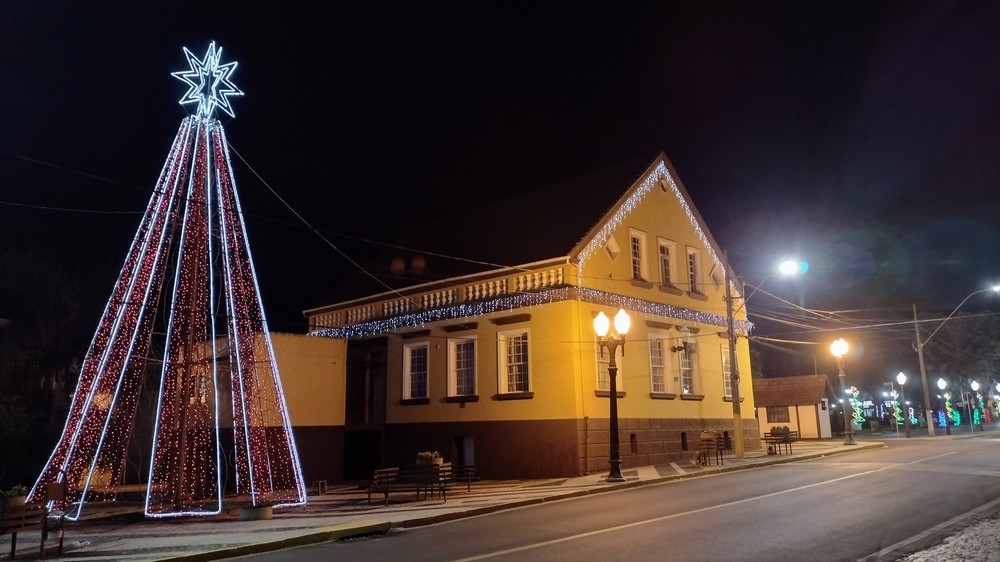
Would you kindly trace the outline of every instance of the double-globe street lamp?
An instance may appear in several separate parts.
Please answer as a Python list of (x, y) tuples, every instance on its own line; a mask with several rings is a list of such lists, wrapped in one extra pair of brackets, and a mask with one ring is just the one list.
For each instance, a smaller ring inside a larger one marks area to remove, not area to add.
[[(989, 288), (975, 291), (966, 296), (955, 308), (937, 327), (924, 341), (921, 341), (919, 326), (919, 322), (917, 316), (916, 306), (913, 305), (915, 337), (915, 348), (917, 352), (922, 384), (923, 388), (925, 415), (929, 416), (932, 411), (930, 407), (930, 398), (929, 389), (923, 355), (923, 348), (934, 336), (941, 328), (944, 324), (954, 316), (961, 306), (973, 296), (990, 291), (1000, 293), (1000, 285), (995, 285)], [(933, 423), (928, 423), (927, 426), (929, 436), (934, 436), (935, 432)]]
[[(843, 357), (848, 350), (848, 343), (843, 338), (839, 338), (830, 345), (831, 352), (836, 358), (839, 371), (839, 375), (842, 395), (846, 393), (846, 376), (843, 364)], [(843, 413), (845, 429), (845, 445), (855, 445), (853, 434), (852, 422), (850, 418), (853, 414), (853, 405), (849, 398), (843, 409)]]
[(621, 308), (614, 318), (614, 324), (617, 335), (609, 334), (609, 320), (602, 310), (594, 319), (594, 328), (597, 335), (602, 357), (604, 349), (608, 349), (610, 356), (608, 368), (610, 399), (610, 470), (606, 482), (625, 482), (621, 472), (621, 462), (619, 440), (617, 402), (617, 368), (615, 357), (617, 348), (621, 347), (624, 356), (625, 336), (630, 329), (630, 316)]

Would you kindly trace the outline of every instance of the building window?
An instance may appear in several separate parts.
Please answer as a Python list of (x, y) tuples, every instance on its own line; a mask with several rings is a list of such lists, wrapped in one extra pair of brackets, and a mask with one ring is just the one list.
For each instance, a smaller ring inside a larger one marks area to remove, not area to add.
[(789, 416), (789, 411), (788, 406), (767, 406), (766, 411), (767, 423), (787, 422), (786, 423), (790, 421)]
[(460, 338), (458, 339), (449, 339), (448, 344), (449, 361), (448, 376), (448, 396), (454, 396), (476, 395), (476, 340), (472, 338)]
[(613, 236), (610, 236), (605, 244), (605, 249), (613, 262), (621, 252), (619, 244)]
[(699, 271), (700, 268), (699, 263), (700, 258), (698, 250), (691, 248), (687, 248), (687, 279), (690, 293), (701, 293), (699, 281), (700, 274)]
[(411, 399), (428, 398), (428, 346), (426, 342), (403, 345), (403, 390), (402, 394), (404, 399)]
[[(598, 344), (597, 349), (597, 391), (610, 392), (610, 379), (609, 375), (610, 355), (607, 349)], [(619, 393), (623, 392), (622, 363), (621, 357), (618, 352), (621, 348), (621, 345), (616, 351), (616, 364), (617, 370), (616, 391)]]
[(642, 232), (630, 229), (630, 245), (631, 269), (632, 279), (641, 280), (646, 280), (648, 276), (645, 254), (646, 235)]
[(669, 362), (668, 364), (668, 341), (665, 336), (650, 333), (649, 339), (650, 369), (651, 383), (651, 392), (656, 393), (668, 393)]
[(700, 386), (697, 359), (697, 345), (690, 338), (682, 341), (677, 351), (679, 362), (681, 389), (682, 394), (689, 395), (699, 394), (698, 390)]
[(675, 253), (675, 244), (669, 240), (659, 239), (658, 244), (658, 254), (660, 281), (662, 285), (671, 285), (675, 282), (675, 278), (673, 261)]
[(730, 365), (730, 355), (729, 348), (726, 344), (721, 347), (722, 370), (723, 380), (724, 396), (728, 398), (732, 398), (732, 380), (731, 375), (732, 373)]
[(530, 392), (528, 330), (499, 333), (499, 345), (498, 354), (499, 364), (498, 373), (499, 377), (498, 384), (499, 393)]

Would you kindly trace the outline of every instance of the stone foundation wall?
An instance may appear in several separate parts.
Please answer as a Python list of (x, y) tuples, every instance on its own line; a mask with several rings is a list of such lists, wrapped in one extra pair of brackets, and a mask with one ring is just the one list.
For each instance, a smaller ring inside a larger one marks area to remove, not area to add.
[[(695, 458), (701, 431), (716, 431), (719, 435), (732, 434), (733, 422), (732, 418), (707, 419), (619, 418), (619, 447), (623, 469), (640, 466), (666, 464)], [(578, 432), (581, 473), (586, 474), (607, 471), (609, 467), (610, 453), (610, 420), (606, 418), (589, 418), (578, 421)], [(761, 447), (757, 419), (742, 419), (744, 444), (745, 450), (755, 450)]]

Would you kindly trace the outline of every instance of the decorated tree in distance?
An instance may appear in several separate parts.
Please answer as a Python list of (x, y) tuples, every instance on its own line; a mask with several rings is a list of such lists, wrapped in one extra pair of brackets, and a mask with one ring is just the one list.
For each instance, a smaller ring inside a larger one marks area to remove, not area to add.
[(951, 396), (949, 392), (944, 395), (945, 401), (945, 410), (950, 421), (951, 425), (957, 426), (960, 425), (960, 414), (954, 409), (951, 400)]
[[(120, 274), (85, 357), (62, 437), (30, 493), (29, 501), (45, 501), (48, 484), (65, 484), (70, 519), (76, 519), (87, 501), (114, 501), (125, 477), (129, 444), (136, 422), (138, 398), (149, 371), (159, 371), (159, 383), (146, 490), (145, 514), (152, 517), (221, 513), (225, 470), (220, 427), (233, 427), (234, 491), (250, 505), (293, 505), (305, 503), (305, 489), (259, 291), (233, 174), (225, 131), (214, 115), (216, 108), (233, 117), (229, 97), (243, 95), (230, 80), (238, 63), (220, 63), (222, 51), (212, 43), (201, 60), (184, 48), (190, 69), (172, 74), (190, 86), (180, 104), (197, 104), (196, 113), (182, 121)], [(223, 411), (232, 411), (232, 419), (219, 419)]]
[(862, 412), (860, 400), (858, 399), (859, 393), (859, 388), (852, 386), (851, 389), (851, 396), (850, 398), (853, 415), (853, 421), (859, 425), (863, 423), (866, 419)]

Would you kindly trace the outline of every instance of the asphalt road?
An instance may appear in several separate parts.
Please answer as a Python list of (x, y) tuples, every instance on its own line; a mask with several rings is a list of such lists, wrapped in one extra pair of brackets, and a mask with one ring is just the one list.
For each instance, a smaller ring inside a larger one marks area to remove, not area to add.
[(384, 537), (315, 545), (249, 557), (258, 561), (371, 560), (439, 561), (444, 560), (745, 560), (751, 561), (896, 559), (940, 542), (944, 537), (985, 515), (1000, 511), (1000, 439), (981, 438), (957, 440), (892, 440), (886, 448), (642, 487), (526, 507), (424, 527), (394, 531)]

